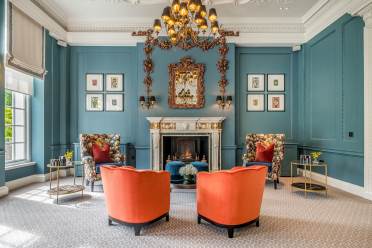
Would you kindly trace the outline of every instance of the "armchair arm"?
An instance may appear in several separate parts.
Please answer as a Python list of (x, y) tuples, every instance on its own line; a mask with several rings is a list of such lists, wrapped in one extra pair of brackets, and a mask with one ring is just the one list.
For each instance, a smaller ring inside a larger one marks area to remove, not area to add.
[(83, 159), (82, 160), (84, 167), (85, 178), (89, 181), (94, 181), (99, 180), (99, 175), (96, 174), (95, 165), (95, 163), (92, 156), (85, 156), (81, 158)]

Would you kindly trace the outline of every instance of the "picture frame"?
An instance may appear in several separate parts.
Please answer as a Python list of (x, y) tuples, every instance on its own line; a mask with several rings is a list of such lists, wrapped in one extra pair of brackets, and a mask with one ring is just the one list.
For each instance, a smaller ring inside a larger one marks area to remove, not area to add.
[(104, 98), (103, 94), (86, 94), (86, 111), (91, 112), (101, 112), (104, 110), (103, 105)]
[(250, 92), (261, 92), (265, 91), (265, 74), (247, 74), (247, 91)]
[(265, 110), (265, 95), (263, 94), (247, 94), (247, 99), (246, 97), (247, 104), (246, 111), (249, 112), (264, 112)]
[(268, 86), (268, 92), (284, 92), (285, 90), (285, 74), (268, 74), (267, 84)]
[(285, 112), (285, 95), (283, 94), (268, 94), (267, 97), (267, 108), (268, 112)]
[(110, 112), (120, 112), (124, 111), (124, 94), (111, 94), (107, 93), (105, 97), (105, 111)]
[(104, 88), (103, 85), (103, 74), (101, 73), (87, 73), (86, 76), (86, 91), (91, 92), (102, 92)]
[(111, 73), (109, 73), (105, 75), (105, 90), (108, 92), (123, 92), (124, 90), (124, 74), (120, 73), (115, 73), (117, 74)]
[(204, 107), (205, 100), (204, 95), (204, 80), (205, 64), (196, 64), (190, 57), (185, 57), (181, 58), (179, 63), (171, 64), (168, 66), (169, 74), (168, 99), (168, 104), (170, 108), (187, 109), (199, 109)]

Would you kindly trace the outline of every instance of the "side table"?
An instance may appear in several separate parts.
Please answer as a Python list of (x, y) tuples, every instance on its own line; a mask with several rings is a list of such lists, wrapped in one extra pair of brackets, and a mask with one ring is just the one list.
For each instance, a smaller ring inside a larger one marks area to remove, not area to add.
[[(85, 188), (84, 185), (84, 167), (81, 161), (73, 161), (69, 164), (64, 166), (53, 166), (49, 164), (46, 166), (49, 168), (50, 180), (50, 188), (48, 191), (49, 196), (54, 195), (57, 197), (56, 202), (58, 205), (59, 201), (59, 196), (62, 195), (71, 194), (76, 193), (81, 191), (83, 198), (83, 192)], [(63, 169), (68, 169), (70, 168), (74, 168), (74, 179), (73, 184), (67, 185), (60, 185), (59, 171)], [(79, 166), (82, 168), (82, 176), (83, 176), (81, 185), (76, 184), (76, 167)], [(57, 183), (56, 187), (52, 187), (52, 169), (56, 169), (56, 183)]]
[[(302, 163), (301, 161), (297, 160), (295, 161), (291, 161), (291, 191), (294, 188), (305, 192), (305, 197), (307, 196), (307, 192), (325, 192), (325, 196), (327, 196), (327, 191), (328, 187), (327, 182), (328, 170), (328, 166), (327, 164), (322, 162), (316, 163)], [(322, 167), (324, 170), (325, 179), (323, 183), (322, 184), (314, 183), (312, 179), (312, 172), (315, 167)], [(296, 170), (299, 166), (303, 167), (303, 180), (304, 181), (294, 182), (293, 172), (294, 166)]]

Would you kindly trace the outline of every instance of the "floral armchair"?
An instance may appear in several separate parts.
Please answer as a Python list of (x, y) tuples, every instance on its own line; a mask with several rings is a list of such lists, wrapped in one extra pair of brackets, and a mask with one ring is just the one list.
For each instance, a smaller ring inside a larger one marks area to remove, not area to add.
[(81, 159), (84, 165), (84, 169), (87, 186), (91, 183), (91, 192), (94, 188), (94, 181), (101, 181), (101, 175), (97, 171), (97, 166), (93, 158), (92, 152), (92, 148), (93, 144), (97, 143), (97, 142), (109, 144), (110, 148), (110, 156), (113, 162), (108, 164), (118, 164), (123, 165), (125, 161), (125, 156), (122, 155), (120, 151), (120, 135), (116, 134), (80, 134), (80, 143)]
[(246, 150), (245, 159), (245, 165), (258, 164), (265, 164), (261, 162), (255, 162), (256, 154), (256, 143), (261, 142), (274, 144), (274, 153), (272, 163), (266, 163), (265, 165), (269, 167), (269, 176), (274, 182), (274, 188), (277, 189), (277, 183), (279, 183), (279, 180), (281, 163), (284, 158), (284, 148), (285, 134), (248, 134), (246, 137)]

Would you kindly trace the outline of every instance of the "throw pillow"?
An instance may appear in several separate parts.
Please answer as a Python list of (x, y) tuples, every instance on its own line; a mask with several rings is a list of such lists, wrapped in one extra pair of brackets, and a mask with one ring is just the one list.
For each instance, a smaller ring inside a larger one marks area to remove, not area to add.
[(266, 145), (262, 143), (258, 142), (256, 145), (256, 156), (255, 161), (260, 162), (266, 162), (271, 163), (273, 159), (274, 151), (275, 144), (270, 144)]
[(99, 163), (112, 162), (112, 160), (110, 156), (110, 148), (109, 144), (105, 143), (103, 144), (99, 144), (95, 143), (92, 147), (93, 158), (95, 162), (95, 163)]

